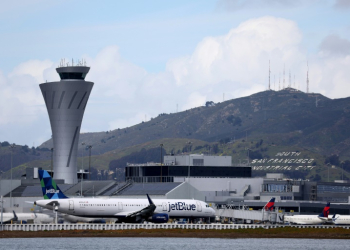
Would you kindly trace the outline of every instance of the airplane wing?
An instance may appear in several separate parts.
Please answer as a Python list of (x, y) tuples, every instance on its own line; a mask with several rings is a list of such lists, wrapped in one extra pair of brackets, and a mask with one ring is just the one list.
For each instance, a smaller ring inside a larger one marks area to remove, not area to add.
[(140, 210), (124, 212), (122, 212), (115, 214), (115, 217), (122, 217), (128, 219), (135, 220), (136, 222), (141, 220), (142, 218), (146, 218), (153, 215), (156, 208), (156, 207), (153, 202), (147, 194), (147, 197), (149, 201), (149, 205), (146, 207)]
[(146, 217), (151, 216), (156, 208), (154, 204), (150, 204), (150, 205), (140, 210), (132, 211), (122, 212), (115, 214), (115, 217), (127, 217), (131, 218), (139, 216), (144, 217)]
[(17, 221), (18, 219), (18, 218), (15, 212), (13, 210), (13, 216), (15, 216), (5, 221), (3, 221), (3, 224), (10, 224), (14, 221)]
[(328, 221), (329, 219), (326, 217), (322, 217), (318, 216), (318, 218), (324, 221)]

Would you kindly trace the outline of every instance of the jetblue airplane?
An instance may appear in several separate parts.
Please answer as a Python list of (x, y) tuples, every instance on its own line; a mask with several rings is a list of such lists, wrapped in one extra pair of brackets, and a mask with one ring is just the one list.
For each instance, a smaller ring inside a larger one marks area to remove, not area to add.
[(325, 223), (329, 221), (329, 215), (330, 203), (328, 202), (326, 206), (320, 215), (300, 215), (286, 216), (282, 216), (281, 220), (285, 222), (288, 222), (292, 224), (312, 225), (324, 224)]
[(94, 218), (115, 218), (119, 222), (137, 223), (145, 221), (156, 223), (166, 223), (171, 218), (208, 218), (215, 217), (215, 211), (206, 203), (198, 200), (180, 199), (182, 200), (168, 199), (159, 199), (152, 201), (148, 194), (146, 199), (126, 199), (104, 198), (69, 198), (65, 196), (48, 173), (46, 170), (38, 170), (44, 198), (44, 200), (39, 200), (34, 202), (35, 205), (67, 214), (76, 216)]

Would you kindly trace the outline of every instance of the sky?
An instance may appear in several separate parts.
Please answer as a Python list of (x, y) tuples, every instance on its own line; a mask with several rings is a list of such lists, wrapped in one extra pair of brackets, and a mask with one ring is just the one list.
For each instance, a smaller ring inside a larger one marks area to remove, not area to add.
[(98, 132), (127, 127), (149, 120), (161, 113), (173, 113), (204, 105), (206, 101), (220, 102), (253, 94), (267, 89), (269, 81), (269, 60), (271, 71), (270, 89), (278, 90), (288, 85), (306, 92), (306, 74), (309, 67), (310, 92), (320, 93), (330, 98), (344, 98), (350, 96), (350, 0), (226, 0), (128, 1), (102, 1), (62, 0), (58, 1), (32, 0), (0, 1), (0, 140), (22, 145), (37, 146), (51, 137), (51, 127), (39, 84), (59, 80), (55, 69), (62, 59), (78, 61), (84, 59), (91, 68), (86, 80), (95, 82), (84, 116), (81, 132)]

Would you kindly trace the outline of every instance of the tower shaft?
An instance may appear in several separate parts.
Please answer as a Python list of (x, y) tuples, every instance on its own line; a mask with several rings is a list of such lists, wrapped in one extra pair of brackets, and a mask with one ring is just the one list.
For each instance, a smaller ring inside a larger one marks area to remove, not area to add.
[(48, 82), (39, 85), (43, 95), (50, 120), (54, 152), (53, 158), (54, 174), (55, 179), (64, 179), (65, 183), (72, 184), (77, 183), (77, 156), (78, 144), (82, 121), (85, 109), (94, 83), (85, 81), (85, 77), (89, 70), (89, 67), (69, 67), (62, 67), (56, 69), (62, 80), (58, 82)]

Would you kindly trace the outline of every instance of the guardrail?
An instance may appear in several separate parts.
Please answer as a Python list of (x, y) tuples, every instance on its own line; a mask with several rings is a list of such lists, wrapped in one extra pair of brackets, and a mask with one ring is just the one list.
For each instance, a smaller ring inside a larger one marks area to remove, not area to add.
[(339, 227), (347, 229), (350, 229), (350, 226), (318, 225), (271, 225), (249, 224), (174, 224), (167, 223), (163, 224), (9, 224), (3, 225), (3, 231), (44, 231), (67, 230), (120, 230), (143, 229), (185, 229), (210, 230), (245, 229), (256, 229), (260, 228), (267, 229), (288, 227), (301, 228), (334, 228)]

